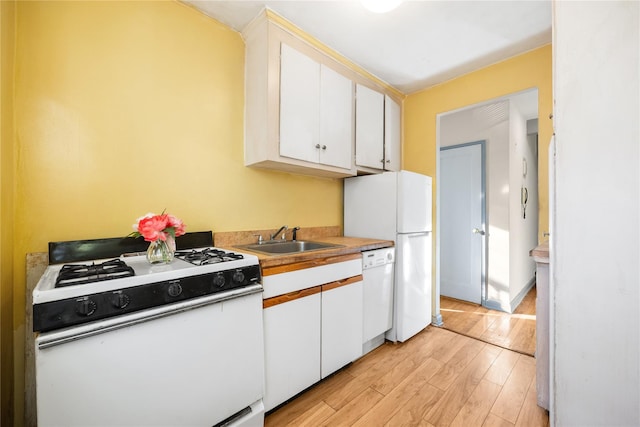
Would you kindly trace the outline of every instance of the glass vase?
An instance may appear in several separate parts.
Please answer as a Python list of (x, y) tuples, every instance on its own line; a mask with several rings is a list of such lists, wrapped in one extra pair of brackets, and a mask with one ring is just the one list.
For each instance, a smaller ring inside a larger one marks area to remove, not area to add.
[(154, 264), (168, 264), (174, 259), (175, 244), (172, 238), (168, 237), (166, 241), (159, 239), (151, 242), (146, 253), (146, 257), (149, 263)]

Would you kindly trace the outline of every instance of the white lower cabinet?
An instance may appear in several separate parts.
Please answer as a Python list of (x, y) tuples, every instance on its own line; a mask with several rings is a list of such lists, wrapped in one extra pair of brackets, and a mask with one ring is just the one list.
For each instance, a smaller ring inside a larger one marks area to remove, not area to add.
[(354, 278), (353, 282), (322, 292), (321, 367), (321, 377), (324, 378), (344, 366), (362, 356), (363, 326), (363, 283), (361, 278)]
[(318, 266), (310, 268), (287, 268), (285, 273), (270, 274), (269, 269), (263, 269), (264, 300), (263, 305), (265, 352), (265, 410), (269, 411), (362, 355), (363, 311), (363, 291), (361, 254), (354, 254), (329, 260), (325, 263), (315, 261)]
[(263, 310), (265, 334), (265, 394), (264, 401), (266, 411), (271, 409), (320, 380), (321, 306), (321, 294), (318, 293), (267, 308)]

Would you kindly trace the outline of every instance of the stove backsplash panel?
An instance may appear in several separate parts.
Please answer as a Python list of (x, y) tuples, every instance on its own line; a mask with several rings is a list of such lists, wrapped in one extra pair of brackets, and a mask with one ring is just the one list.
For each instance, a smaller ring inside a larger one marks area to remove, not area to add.
[[(49, 242), (49, 264), (56, 264), (76, 262), (110, 258), (115, 258), (127, 253), (140, 253), (145, 252), (150, 244), (141, 237), (137, 238), (121, 237), (116, 238), (111, 238), (54, 242)], [(213, 246), (213, 235), (212, 231), (206, 231), (202, 232), (191, 232), (176, 238), (176, 250), (182, 250)]]

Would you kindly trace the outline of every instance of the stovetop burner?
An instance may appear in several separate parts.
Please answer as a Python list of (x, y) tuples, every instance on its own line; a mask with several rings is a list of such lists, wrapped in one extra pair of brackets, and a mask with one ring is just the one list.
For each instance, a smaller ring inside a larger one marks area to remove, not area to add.
[(206, 248), (204, 249), (195, 249), (187, 251), (179, 251), (175, 252), (175, 257), (195, 265), (204, 265), (236, 260), (243, 259), (244, 255), (231, 252), (226, 252), (222, 250), (214, 248)]
[(95, 282), (133, 276), (135, 275), (134, 270), (123, 261), (119, 259), (114, 259), (97, 264), (93, 263), (89, 264), (69, 264), (63, 265), (56, 279), (55, 287), (62, 287)]
[(145, 255), (97, 258), (90, 260), (82, 259), (70, 260), (68, 264), (53, 264), (49, 265), (33, 291), (33, 332), (46, 332), (124, 315), (169, 304), (179, 303), (192, 299), (222, 293), (234, 294), (245, 288), (260, 284), (261, 277), (259, 261), (256, 255), (237, 253), (206, 246), (193, 246), (179, 250), (171, 263), (160, 265), (149, 264)]

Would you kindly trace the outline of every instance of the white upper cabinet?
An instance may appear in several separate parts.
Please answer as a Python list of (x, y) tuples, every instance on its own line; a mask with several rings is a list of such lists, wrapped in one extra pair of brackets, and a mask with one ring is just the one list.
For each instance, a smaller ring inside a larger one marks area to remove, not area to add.
[(296, 159), (347, 169), (352, 169), (353, 131), (353, 86), (351, 81), (325, 65), (321, 64), (283, 43), (281, 47), (280, 98), (280, 155)]
[(356, 86), (356, 166), (378, 169), (383, 169), (384, 155), (384, 95), (358, 83)]
[(312, 162), (318, 162), (319, 152), (320, 85), (320, 67), (318, 63), (285, 44), (281, 44), (280, 90), (280, 155), (296, 159)]
[(385, 95), (384, 112), (385, 121), (384, 134), (384, 169), (390, 171), (399, 171), (401, 167), (401, 114), (400, 105), (387, 95)]
[(401, 114), (400, 105), (389, 96), (373, 90), (365, 86), (358, 84), (356, 88), (356, 165), (359, 171), (374, 172), (382, 170), (399, 171), (401, 167)]
[(244, 165), (309, 175), (336, 178), (350, 177), (360, 173), (378, 173), (383, 170), (398, 170), (400, 166), (400, 107), (394, 100), (401, 96), (373, 79), (353, 64), (319, 44), (311, 41), (288, 26), (284, 20), (265, 10), (241, 32), (245, 41), (245, 124)]
[(324, 64), (321, 66), (320, 103), (320, 154), (319, 163), (349, 169), (353, 167), (354, 110), (353, 82)]
[(356, 175), (356, 170), (353, 162), (354, 112), (353, 81), (347, 77), (346, 67), (274, 23), (262, 15), (252, 22), (242, 33), (246, 43), (245, 82), (245, 165), (310, 175), (340, 178)]

